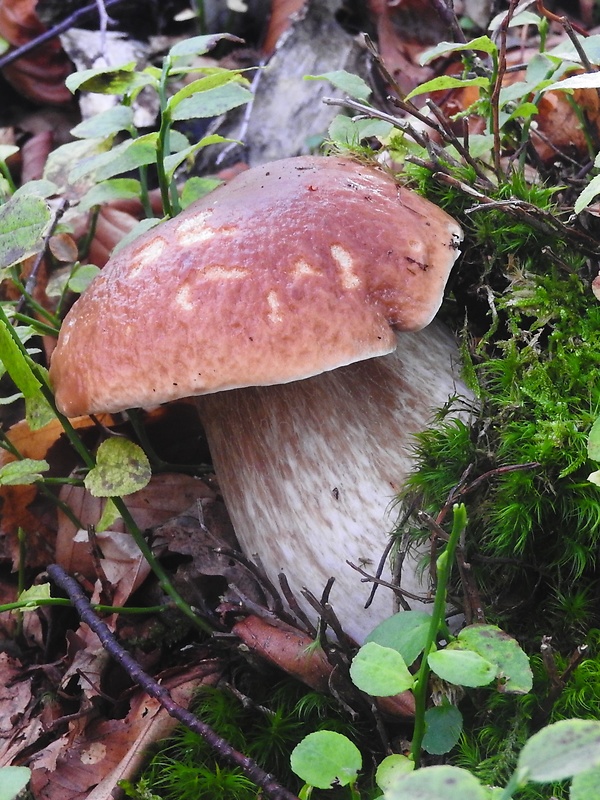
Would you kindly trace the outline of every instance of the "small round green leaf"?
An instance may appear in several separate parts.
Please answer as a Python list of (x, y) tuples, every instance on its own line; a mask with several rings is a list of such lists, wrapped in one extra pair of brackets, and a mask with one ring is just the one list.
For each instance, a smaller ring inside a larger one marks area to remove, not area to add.
[(429, 613), (422, 611), (403, 611), (384, 620), (367, 636), (365, 643), (373, 641), (380, 645), (397, 650), (402, 656), (407, 665), (411, 665), (423, 651), (425, 647), (432, 617)]
[(453, 649), (446, 649), (432, 653), (428, 657), (429, 666), (439, 677), (448, 682), (459, 686), (475, 687), (487, 685), (494, 679), (497, 671), (497, 666), (473, 651)]
[(600, 767), (584, 771), (574, 776), (571, 785), (569, 796), (571, 800), (597, 800), (600, 796)]
[(44, 460), (35, 460), (26, 458), (17, 461), (9, 462), (0, 468), (0, 485), (24, 485), (31, 484), (43, 478), (41, 473), (49, 469), (49, 464)]
[(517, 766), (519, 777), (522, 782), (530, 781), (543, 783), (567, 779), (593, 768), (600, 766), (600, 721), (592, 720), (571, 719), (556, 722), (542, 729), (527, 741), (519, 756)]
[(0, 800), (14, 800), (17, 796), (28, 784), (31, 775), (31, 771), (28, 767), (10, 766), (0, 768)]
[(351, 679), (358, 688), (367, 693), (374, 696), (390, 696), (411, 689), (414, 683), (414, 677), (409, 671), (401, 655), (395, 650), (380, 645), (374, 642), (370, 642), (362, 646), (351, 663), (350, 672)]
[(398, 779), (414, 770), (414, 761), (401, 754), (392, 754), (383, 759), (378, 766), (376, 773), (376, 782), (379, 788), (385, 792), (393, 787), (395, 783)]
[(291, 768), (305, 783), (317, 788), (326, 789), (330, 788), (335, 784), (342, 786), (354, 783), (358, 772), (362, 765), (362, 758), (359, 750), (348, 738), (341, 734), (330, 731), (317, 731), (306, 736), (294, 749), (291, 755)]
[(489, 800), (489, 792), (472, 774), (465, 770), (457, 767), (441, 765), (429, 767), (420, 769), (399, 778), (390, 789), (384, 792), (384, 800), (453, 800), (458, 797), (462, 800)]
[(446, 703), (446, 704), (429, 708), (425, 713), (425, 733), (422, 744), (423, 749), (427, 752), (434, 755), (441, 755), (450, 751), (458, 743), (463, 726), (462, 714), (456, 706)]
[(531, 690), (533, 683), (533, 676), (528, 657), (515, 639), (496, 626), (484, 624), (475, 624), (465, 628), (458, 634), (458, 643), (468, 649), (473, 651), (498, 666), (496, 677), (502, 680), (498, 690), (505, 692), (524, 694)]
[(89, 472), (84, 481), (85, 486), (95, 497), (115, 497), (127, 495), (144, 488), (151, 479), (151, 470), (149, 462), (144, 452), (139, 446), (128, 440), (121, 437), (112, 437), (101, 444), (97, 451), (96, 466)]

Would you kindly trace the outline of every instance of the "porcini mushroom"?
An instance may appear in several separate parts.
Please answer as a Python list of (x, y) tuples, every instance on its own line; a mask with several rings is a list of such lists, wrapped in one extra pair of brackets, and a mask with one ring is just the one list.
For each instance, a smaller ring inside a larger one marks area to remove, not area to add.
[[(58, 407), (68, 416), (154, 405), (181, 397), (196, 396), (221, 488), (240, 543), (248, 555), (256, 553), (273, 581), (281, 569), (298, 595), (304, 585), (318, 596), (330, 575), (336, 578), (330, 600), (347, 633), (360, 641), (372, 627), (395, 610), (393, 593), (381, 588), (367, 612), (362, 608), (370, 588), (348, 561), (374, 572), (395, 521), (394, 500), (413, 464), (412, 435), (428, 426), (433, 410), (457, 392), (467, 393), (456, 374), (457, 350), (450, 333), (433, 321), (463, 235), (457, 223), (438, 207), (401, 186), (383, 170), (340, 157), (294, 157), (250, 169), (119, 251), (65, 318), (50, 370)], [(402, 573), (409, 591), (423, 591), (413, 565)]]

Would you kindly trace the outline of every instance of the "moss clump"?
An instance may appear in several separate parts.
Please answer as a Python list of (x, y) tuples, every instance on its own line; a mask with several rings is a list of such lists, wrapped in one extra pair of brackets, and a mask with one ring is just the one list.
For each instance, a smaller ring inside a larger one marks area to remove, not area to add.
[[(600, 304), (591, 292), (586, 257), (575, 246), (541, 231), (519, 220), (510, 234), (511, 218), (493, 211), (493, 219), (479, 209), (472, 233), (449, 308), (464, 315), (463, 340), (467, 378), (481, 402), (473, 426), (441, 416), (437, 426), (418, 437), (419, 468), (409, 484), (427, 510), (435, 513), (468, 467), (470, 480), (491, 471), (490, 477), (466, 497), (470, 521), (466, 555), (473, 565), (491, 618), (532, 645), (544, 634), (555, 636), (566, 651), (576, 645), (583, 631), (600, 625), (599, 585), (595, 574), (600, 533), (600, 490), (587, 477), (598, 466), (587, 458), (587, 436), (600, 410)], [(523, 182), (513, 180), (510, 186), (541, 205), (543, 213), (551, 209), (552, 193), (540, 189), (526, 193)]]
[[(291, 750), (310, 732), (321, 729), (336, 730), (356, 740), (357, 729), (344, 722), (334, 711), (335, 703), (331, 698), (309, 691), (294, 681), (286, 680), (274, 688), (270, 686), (254, 687), (252, 692), (253, 702), (245, 704), (231, 691), (205, 687), (200, 691), (193, 705), (194, 713), (239, 751), (254, 759), (266, 770), (273, 773), (290, 790), (299, 791), (302, 784), (291, 771), (289, 760)], [(169, 740), (162, 742), (137, 784), (123, 786), (131, 800), (257, 800), (257, 787), (238, 770), (219, 763), (202, 737), (181, 726)], [(313, 797), (344, 798), (348, 796), (346, 788), (335, 792), (313, 793)], [(368, 799), (370, 790), (366, 787), (364, 797)]]

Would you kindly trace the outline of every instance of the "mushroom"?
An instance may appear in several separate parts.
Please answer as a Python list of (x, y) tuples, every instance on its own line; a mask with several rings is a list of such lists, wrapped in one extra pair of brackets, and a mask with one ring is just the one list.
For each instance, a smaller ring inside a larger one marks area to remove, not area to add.
[[(347, 633), (360, 642), (374, 625), (395, 611), (395, 594), (380, 586), (368, 611), (362, 608), (371, 588), (347, 561), (374, 574), (398, 513), (395, 500), (414, 464), (413, 434), (424, 429), (451, 394), (468, 393), (457, 375), (458, 351), (451, 335), (434, 319), (463, 235), (457, 223), (438, 207), (400, 185), (386, 171), (341, 157), (303, 156), (277, 161), (248, 170), (117, 252), (65, 318), (50, 370), (59, 409), (68, 416), (154, 406), (177, 398), (195, 396), (225, 501), (242, 548), (249, 556), (256, 553), (273, 582), (283, 570), (299, 600), (303, 586), (319, 597), (330, 575), (336, 578), (329, 600)], [(404, 562), (401, 586), (412, 593), (424, 592), (415, 564)], [(391, 580), (389, 565), (381, 577)]]

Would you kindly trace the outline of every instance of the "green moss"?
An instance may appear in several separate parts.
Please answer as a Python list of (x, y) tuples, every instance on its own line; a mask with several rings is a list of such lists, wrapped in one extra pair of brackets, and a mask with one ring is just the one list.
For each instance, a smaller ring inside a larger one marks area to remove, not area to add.
[[(332, 699), (307, 690), (295, 681), (287, 680), (277, 686), (253, 687), (252, 702), (246, 705), (230, 691), (205, 686), (199, 693), (193, 706), (194, 712), (239, 751), (257, 761), (266, 771), (271, 772), (287, 787), (298, 792), (302, 785), (290, 769), (289, 759), (292, 750), (309, 732), (323, 728), (336, 730), (356, 739), (357, 729), (345, 722), (334, 711), (335, 705)], [(238, 770), (219, 763), (202, 737), (181, 726), (169, 739), (162, 743), (138, 782), (124, 787), (127, 794), (133, 800), (248, 800), (257, 800), (257, 787)], [(333, 800), (348, 797), (345, 789), (336, 794), (322, 793)], [(371, 787), (365, 787), (366, 799)]]

